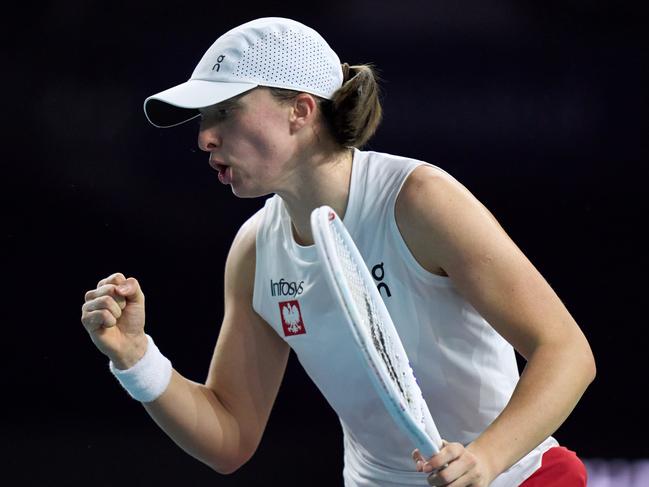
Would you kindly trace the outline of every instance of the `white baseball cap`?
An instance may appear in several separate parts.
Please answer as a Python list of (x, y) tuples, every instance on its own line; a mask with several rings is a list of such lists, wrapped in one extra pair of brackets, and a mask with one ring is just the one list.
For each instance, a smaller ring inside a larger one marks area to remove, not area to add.
[(149, 97), (144, 101), (144, 111), (150, 123), (160, 128), (177, 126), (199, 116), (197, 109), (207, 107), (241, 94), (258, 86), (274, 87), (310, 93), (329, 100), (342, 85), (343, 75), (339, 58), (322, 37), (314, 30), (294, 20), (274, 17), (257, 19), (241, 25), (227, 32), (217, 39), (202, 57), (188, 81)]

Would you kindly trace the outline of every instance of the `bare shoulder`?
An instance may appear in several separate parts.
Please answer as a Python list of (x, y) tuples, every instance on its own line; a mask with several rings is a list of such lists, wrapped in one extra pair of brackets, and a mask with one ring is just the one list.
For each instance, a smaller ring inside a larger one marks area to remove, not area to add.
[(227, 257), (225, 273), (226, 288), (231, 288), (234, 293), (239, 297), (248, 296), (252, 299), (252, 293), (254, 286), (254, 280), (256, 261), (256, 236), (260, 218), (262, 212), (257, 212), (246, 221), (239, 229), (233, 241)]
[(398, 197), (396, 209), (404, 224), (412, 220), (420, 223), (423, 216), (428, 222), (436, 218), (442, 222), (450, 215), (462, 211), (473, 210), (478, 212), (478, 216), (485, 216), (495, 223), (495, 218), (469, 190), (455, 178), (437, 167), (428, 165), (423, 165), (416, 168), (407, 178)]
[(492, 214), (478, 200), (467, 188), (449, 174), (434, 166), (422, 165), (415, 169), (406, 180), (396, 201), (395, 214), (398, 227), (408, 247), (421, 265), (430, 272), (441, 275), (448, 275), (444, 256), (448, 250), (447, 246), (463, 236), (470, 236), (477, 226), (485, 225), (492, 227), (493, 231), (502, 231)]
[[(266, 342), (266, 346), (262, 348), (265, 354), (275, 350), (283, 356), (288, 347), (277, 335), (273, 329), (253, 308), (253, 298), (256, 268), (256, 238), (261, 214), (259, 211), (243, 224), (234, 239), (227, 258), (225, 268), (224, 299), (224, 316), (219, 341), (227, 340), (241, 340), (243, 336), (249, 345), (260, 340)], [(217, 353), (220, 348), (217, 343)], [(245, 355), (240, 353), (239, 358)]]

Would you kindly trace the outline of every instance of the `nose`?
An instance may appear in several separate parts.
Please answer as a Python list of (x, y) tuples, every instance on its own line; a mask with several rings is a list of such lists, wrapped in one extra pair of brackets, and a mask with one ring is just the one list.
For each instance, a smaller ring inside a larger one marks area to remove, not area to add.
[(198, 139), (198, 145), (201, 150), (208, 152), (220, 147), (222, 142), (221, 137), (215, 127), (205, 128), (201, 127), (199, 130)]

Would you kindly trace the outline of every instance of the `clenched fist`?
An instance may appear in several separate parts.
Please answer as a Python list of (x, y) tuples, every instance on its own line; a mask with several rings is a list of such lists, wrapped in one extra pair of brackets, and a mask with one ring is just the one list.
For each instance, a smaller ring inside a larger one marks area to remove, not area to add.
[(101, 352), (108, 356), (117, 369), (126, 369), (132, 366), (144, 355), (147, 345), (147, 340), (144, 333), (145, 313), (144, 296), (136, 279), (131, 277), (127, 279), (122, 273), (116, 273), (98, 282), (96, 289), (88, 291), (85, 295), (85, 302), (82, 307), (81, 321), (88, 332), (93, 342)]

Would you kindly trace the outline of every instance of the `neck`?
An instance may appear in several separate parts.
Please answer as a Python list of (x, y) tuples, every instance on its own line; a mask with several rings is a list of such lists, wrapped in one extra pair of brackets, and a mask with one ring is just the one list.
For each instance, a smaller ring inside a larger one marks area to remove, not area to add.
[(310, 215), (313, 209), (323, 205), (329, 205), (342, 219), (346, 211), (350, 187), (353, 149), (345, 149), (341, 152), (327, 155), (323, 154), (315, 154), (307, 161), (301, 161), (299, 168), (295, 173), (289, 189), (276, 192), (283, 199), (292, 222), (293, 237), (299, 245), (313, 245), (313, 239), (310, 224)]

